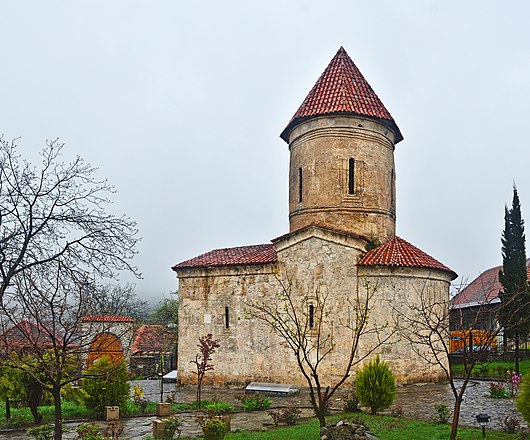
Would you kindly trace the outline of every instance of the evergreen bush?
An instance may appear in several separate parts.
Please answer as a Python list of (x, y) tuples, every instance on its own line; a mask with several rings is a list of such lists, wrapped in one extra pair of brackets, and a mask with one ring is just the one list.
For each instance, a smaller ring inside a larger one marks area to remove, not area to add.
[(385, 409), (391, 406), (396, 396), (396, 388), (395, 377), (387, 363), (380, 360), (378, 355), (373, 359), (360, 370), (356, 377), (356, 393), (361, 403), (365, 406), (369, 407), (371, 414), (376, 414), (378, 410)]
[(202, 427), (203, 432), (204, 436), (204, 440), (223, 440), (227, 432), (227, 428), (225, 423), (218, 419), (210, 419), (205, 422)]
[(101, 416), (103, 414), (105, 406), (117, 406), (124, 407), (129, 400), (130, 388), (126, 366), (124, 362), (111, 362), (108, 358), (104, 357), (97, 361), (85, 371), (86, 376), (83, 381), (83, 388), (88, 395), (85, 403), (88, 409)]

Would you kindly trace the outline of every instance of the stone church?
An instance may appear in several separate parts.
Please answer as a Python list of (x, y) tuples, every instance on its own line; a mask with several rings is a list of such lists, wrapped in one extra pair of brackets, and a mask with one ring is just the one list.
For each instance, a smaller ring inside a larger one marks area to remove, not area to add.
[[(393, 118), (346, 52), (341, 47), (280, 135), (290, 150), (289, 190), (289, 232), (264, 244), (214, 250), (175, 265), (172, 269), (177, 273), (180, 293), (179, 321), (178, 368), (181, 384), (194, 382), (194, 366), (190, 363), (197, 351), (198, 337), (211, 333), (221, 344), (214, 356), (215, 369), (207, 375), (212, 382), (220, 384), (244, 384), (253, 381), (306, 384), (298, 369), (294, 356), (264, 322), (248, 317), (247, 305), (254, 301), (275, 301), (280, 288), (279, 279), (288, 280), (306, 314), (314, 313), (311, 296), (324, 291), (333, 305), (328, 325), (333, 336), (333, 349), (322, 368), (321, 377), (331, 381), (342, 373), (352, 335), (351, 330), (341, 325), (352, 312), (349, 299), (365, 285), (376, 286), (370, 320), (392, 326), (396, 308), (407, 302), (420, 301), (418, 292), (427, 292), (433, 300), (448, 301), (450, 282), (457, 277), (455, 272), (395, 234), (396, 218), (396, 201), (394, 148), (404, 138)], [(408, 343), (395, 334), (375, 351), (392, 366), (399, 381), (405, 382), (435, 379), (441, 375), (441, 370), (415, 355)], [(361, 341), (357, 357), (376, 342), (367, 335)]]

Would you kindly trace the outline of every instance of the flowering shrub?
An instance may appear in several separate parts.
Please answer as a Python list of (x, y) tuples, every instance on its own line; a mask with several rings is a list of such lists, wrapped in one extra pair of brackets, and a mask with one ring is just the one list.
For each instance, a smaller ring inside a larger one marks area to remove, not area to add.
[(511, 387), (511, 397), (513, 397), (517, 392), (518, 388), (521, 383), (523, 376), (522, 374), (518, 374), (517, 372), (513, 371), (507, 371), (507, 374), (509, 378), (508, 381), (510, 383)]
[(510, 397), (510, 393), (506, 390), (503, 382), (498, 382), (496, 383), (491, 383), (489, 393), (490, 391), (490, 397), (498, 399), (505, 399)]

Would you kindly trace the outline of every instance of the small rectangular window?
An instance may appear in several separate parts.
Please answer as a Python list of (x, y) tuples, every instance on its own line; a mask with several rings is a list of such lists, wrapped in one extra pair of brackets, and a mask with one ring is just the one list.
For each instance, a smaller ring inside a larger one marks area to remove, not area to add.
[(394, 208), (395, 206), (395, 178), (394, 169), (392, 169), (391, 172), (391, 190), (390, 188), (391, 194), (391, 207)]
[(227, 330), (230, 326), (229, 317), (229, 307), (227, 306), (225, 306), (225, 327)]
[(350, 158), (349, 161), (348, 182), (348, 194), (354, 194), (355, 190), (354, 182), (355, 172), (355, 160), (352, 158)]
[(309, 306), (309, 328), (312, 329), (314, 328), (314, 306), (315, 305), (311, 304)]
[(299, 186), (298, 201), (301, 202), (302, 202), (303, 187), (302, 184), (302, 168), (299, 168), (298, 170)]

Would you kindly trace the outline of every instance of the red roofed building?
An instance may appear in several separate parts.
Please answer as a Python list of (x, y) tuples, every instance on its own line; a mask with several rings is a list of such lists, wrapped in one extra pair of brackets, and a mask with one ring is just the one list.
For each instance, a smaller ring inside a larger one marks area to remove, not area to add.
[(135, 324), (134, 319), (128, 316), (116, 315), (92, 315), (81, 318), (81, 333), (83, 336), (83, 345), (89, 347), (86, 358), (86, 365), (90, 366), (96, 361), (101, 358), (106, 357), (113, 361), (129, 360)]
[[(351, 330), (338, 323), (349, 322), (353, 297), (369, 285), (375, 286), (373, 318), (381, 322), (392, 322), (395, 308), (420, 301), (420, 292), (427, 292), (433, 301), (448, 303), (450, 282), (457, 276), (451, 269), (396, 235), (396, 199), (394, 149), (403, 137), (393, 118), (344, 49), (341, 47), (282, 132), (280, 137), (289, 144), (290, 157), (289, 180), (289, 232), (264, 244), (214, 250), (177, 264), (173, 268), (179, 279), (179, 329), (178, 366), (180, 382), (194, 382), (193, 366), (199, 337), (211, 333), (221, 344), (215, 355), (215, 370), (206, 378), (218, 383), (244, 383), (259, 381), (305, 384), (292, 354), (264, 323), (248, 318), (247, 303), (274, 301), (280, 288), (279, 279), (287, 282), (298, 297), (308, 322), (314, 324), (315, 292), (325, 292), (332, 303), (334, 320), (328, 325), (336, 345), (323, 369), (325, 378), (334, 379), (342, 374)], [(432, 368), (426, 361), (414, 355), (409, 343), (392, 336), (388, 342), (376, 350), (389, 363), (401, 382), (436, 379), (444, 372)], [(372, 334), (362, 339), (361, 352), (377, 342)]]
[(143, 324), (136, 330), (132, 346), (132, 352), (130, 362), (130, 369), (134, 374), (146, 377), (154, 376), (160, 372), (166, 373), (176, 368), (176, 355), (177, 335), (165, 327), (161, 325)]
[(49, 333), (50, 329), (44, 327), (36, 323), (27, 320), (23, 320), (15, 324), (8, 326), (5, 331), (0, 336), (0, 350), (3, 351), (8, 352), (12, 350), (32, 351), (37, 349), (48, 348), (52, 345), (54, 341), (61, 340), (60, 336), (54, 335)]
[[(496, 266), (485, 271), (452, 298), (450, 303), (451, 313), (450, 322), (452, 331), (457, 331), (471, 328), (481, 330), (492, 331), (496, 330), (497, 322), (497, 313), (498, 307), (501, 302), (500, 293), (502, 289), (502, 285), (499, 280), (499, 272), (503, 266)], [(529, 282), (530, 280), (530, 258), (527, 262)], [(502, 345), (502, 331), (500, 331), (498, 341), (499, 345)]]

